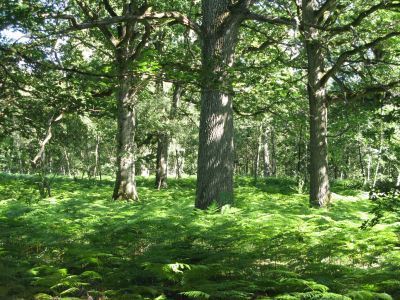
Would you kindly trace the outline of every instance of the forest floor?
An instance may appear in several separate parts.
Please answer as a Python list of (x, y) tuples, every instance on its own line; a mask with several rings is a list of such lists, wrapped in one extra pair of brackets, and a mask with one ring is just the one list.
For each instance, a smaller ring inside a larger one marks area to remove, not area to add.
[(399, 225), (386, 218), (385, 223), (363, 230), (359, 228), (370, 216), (371, 203), (364, 192), (358, 191), (348, 182), (340, 182), (334, 185), (334, 200), (329, 209), (309, 209), (306, 194), (297, 194), (294, 181), (287, 179), (261, 179), (255, 186), (250, 178), (236, 178), (236, 204), (234, 208), (226, 207), (220, 212), (213, 208), (206, 211), (198, 211), (193, 208), (195, 185), (195, 179), (170, 180), (169, 189), (160, 191), (153, 189), (153, 179), (138, 178), (140, 200), (137, 204), (110, 201), (112, 181), (95, 182), (62, 178), (55, 178), (52, 184), (52, 197), (39, 200), (33, 177), (0, 175), (0, 299), (61, 299), (89, 299), (88, 295), (96, 299), (373, 299), (400, 299), (400, 258)]

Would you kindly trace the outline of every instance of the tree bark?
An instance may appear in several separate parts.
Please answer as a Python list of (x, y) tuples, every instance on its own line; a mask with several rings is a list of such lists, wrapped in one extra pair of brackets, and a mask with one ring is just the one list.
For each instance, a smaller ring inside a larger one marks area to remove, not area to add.
[[(256, 151), (254, 161), (254, 182), (256, 185), (258, 178), (259, 169), (260, 161), (260, 154), (262, 150), (262, 134), (260, 134), (257, 140), (256, 147)], [(262, 132), (262, 126), (260, 131)]]
[(215, 201), (219, 207), (233, 202), (233, 178), (234, 164), (233, 123), (232, 96), (229, 92), (230, 88), (228, 69), (233, 63), (233, 56), (238, 37), (239, 25), (243, 19), (239, 14), (235, 14), (230, 10), (231, 0), (202, 0), (202, 31), (203, 36), (202, 51), (202, 81), (198, 160), (197, 183), (197, 192), (195, 206), (201, 209), (205, 209)]
[(272, 172), (272, 167), (270, 151), (269, 142), (270, 132), (268, 127), (267, 127), (264, 132), (263, 154), (264, 160), (263, 177), (270, 177)]
[[(165, 132), (159, 133), (157, 143), (156, 171), (156, 179), (155, 184), (157, 189), (167, 188), (168, 166), (168, 158), (170, 141), (171, 137), (169, 132), (166, 129)], [(168, 120), (172, 121), (176, 118), (178, 106), (179, 106), (182, 89), (180, 85), (176, 84), (174, 87), (172, 102), (170, 110)], [(160, 83), (158, 87), (159, 91), (159, 94), (164, 93), (162, 83)]]
[(101, 171), (100, 154), (100, 138), (97, 134), (96, 138), (95, 153), (95, 164), (94, 168), (93, 175), (95, 178), (100, 175), (100, 181), (101, 179)]
[(366, 177), (364, 164), (362, 152), (361, 147), (361, 143), (359, 143), (358, 147), (359, 161), (361, 172), (361, 174), (364, 181)]
[(157, 189), (166, 188), (167, 186), (168, 163), (168, 158), (169, 138), (168, 133), (165, 132), (158, 135), (157, 144), (156, 170), (156, 187)]
[(183, 157), (181, 157), (181, 151), (180, 151), (177, 149), (176, 148), (175, 155), (176, 174), (176, 178), (180, 179), (181, 177), (182, 179), (183, 165)]
[(136, 146), (134, 141), (136, 124), (135, 116), (135, 94), (132, 88), (134, 80), (133, 75), (127, 75), (126, 73), (128, 65), (126, 61), (117, 54), (118, 74), (120, 78), (120, 81), (117, 92), (118, 117), (117, 148), (117, 170), (113, 196), (114, 200), (122, 199), (123, 200), (131, 200), (133, 201), (138, 199), (135, 177), (135, 154)]
[(67, 151), (65, 147), (63, 147), (63, 152), (66, 164), (66, 170), (69, 177), (71, 177), (71, 170), (69, 158)]
[(320, 80), (324, 73), (324, 59), (322, 53), (322, 46), (321, 37), (318, 29), (309, 25), (318, 25), (318, 18), (316, 12), (318, 5), (318, 1), (314, 0), (302, 0), (302, 11), (305, 40), (304, 41), (306, 49), (308, 62), (308, 86), (310, 134), (310, 165), (309, 169), (310, 175), (310, 205), (316, 207), (324, 207), (330, 202), (330, 190), (328, 174), (327, 130), (327, 93), (325, 84), (320, 84)]

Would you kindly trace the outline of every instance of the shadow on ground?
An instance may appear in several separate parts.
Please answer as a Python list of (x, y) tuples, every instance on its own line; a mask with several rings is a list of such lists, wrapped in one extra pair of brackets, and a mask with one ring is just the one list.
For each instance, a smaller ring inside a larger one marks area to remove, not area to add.
[(110, 299), (244, 299), (303, 299), (390, 299), (389, 293), (396, 298), (400, 290), (400, 255), (398, 249), (399, 242), (394, 225), (387, 224), (361, 231), (360, 226), (368, 216), (370, 205), (367, 200), (349, 201), (344, 197), (335, 201), (330, 209), (317, 210), (309, 208), (306, 195), (295, 193), (294, 182), (288, 179), (273, 179), (253, 185), (248, 178), (236, 178), (236, 207), (226, 207), (220, 212), (213, 208), (206, 211), (198, 211), (193, 208), (195, 179), (170, 180), (169, 190), (155, 191), (151, 179), (138, 178), (140, 201), (136, 203), (115, 202), (110, 200), (113, 182), (76, 181), (57, 177), (53, 183), (53, 197), (38, 201), (32, 177), (0, 176), (0, 299), (51, 299), (56, 296), (72, 299), (106, 296)]

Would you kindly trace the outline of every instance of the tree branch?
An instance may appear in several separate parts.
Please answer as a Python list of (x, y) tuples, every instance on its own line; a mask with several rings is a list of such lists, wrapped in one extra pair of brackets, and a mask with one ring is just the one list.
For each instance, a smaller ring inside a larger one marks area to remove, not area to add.
[[(355, 101), (369, 96), (373, 96), (378, 94), (381, 93), (386, 92), (393, 88), (400, 87), (400, 80), (396, 80), (387, 84), (381, 84), (373, 85), (368, 87), (363, 90), (349, 94), (346, 95), (346, 99), (349, 101)], [(342, 98), (342, 96), (338, 95), (331, 97), (328, 99), (330, 103), (340, 101)]]
[(393, 37), (400, 36), (400, 32), (392, 32), (384, 36), (378, 38), (373, 41), (344, 52), (340, 55), (336, 61), (336, 63), (326, 72), (320, 80), (318, 84), (319, 86), (323, 86), (340, 68), (346, 61), (347, 59), (348, 58), (362, 51), (375, 46), (384, 41)]
[(54, 115), (50, 118), (47, 132), (46, 137), (40, 143), (40, 149), (39, 151), (32, 161), (33, 164), (36, 165), (38, 161), (42, 156), (45, 150), (45, 148), (48, 142), (51, 140), (52, 136), (52, 125), (57, 122), (61, 120), (63, 118), (64, 112), (63, 112), (55, 118), (54, 119)]
[(336, 5), (337, 1), (338, 0), (326, 0), (326, 1), (316, 13), (316, 18), (319, 19), (323, 16), (326, 11), (330, 10)]
[(139, 57), (147, 42), (150, 37), (151, 33), (151, 27), (149, 23), (147, 22), (146, 21), (144, 25), (145, 27), (145, 32), (142, 36), (142, 38), (141, 40), (136, 47), (133, 53), (131, 54), (130, 59), (130, 60), (134, 60)]
[[(75, 0), (85, 15), (85, 16), (91, 20), (91, 22), (95, 22), (98, 20), (98, 16), (91, 12), (90, 10), (84, 2), (79, 0)], [(114, 48), (116, 44), (116, 40), (114, 36), (111, 32), (107, 27), (103, 25), (98, 25), (100, 26), (97, 26), (106, 38), (110, 45)], [(74, 24), (76, 25), (71, 28), (79, 27), (79, 24)]]
[(367, 10), (360, 13), (354, 20), (344, 26), (334, 27), (327, 30), (336, 33), (340, 33), (345, 31), (349, 31), (353, 28), (361, 24), (362, 21), (369, 16), (375, 12), (381, 9), (383, 9), (400, 8), (400, 2), (394, 3), (390, 1), (385, 0), (373, 6)]
[(245, 20), (252, 20), (260, 22), (278, 25), (285, 25), (294, 26), (296, 25), (296, 21), (293, 19), (286, 18), (274, 17), (266, 16), (251, 12), (249, 12), (244, 16)]
[(112, 17), (118, 16), (117, 15), (110, 4), (108, 0), (103, 0), (103, 3), (106, 10), (109, 14)]
[(124, 22), (146, 20), (153, 20), (172, 19), (185, 26), (189, 28), (201, 36), (201, 28), (198, 24), (179, 12), (153, 12), (149, 9), (141, 14), (128, 14), (121, 16), (117, 16), (108, 18), (100, 19), (94, 19), (89, 22), (84, 22), (71, 27), (61, 32), (62, 33), (93, 28), (100, 28), (107, 25), (110, 25)]

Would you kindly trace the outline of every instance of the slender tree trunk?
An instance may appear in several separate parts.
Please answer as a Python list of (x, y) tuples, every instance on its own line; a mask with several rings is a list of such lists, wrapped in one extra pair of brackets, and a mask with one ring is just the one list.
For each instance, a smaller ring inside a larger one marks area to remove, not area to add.
[(219, 207), (233, 202), (233, 182), (234, 160), (232, 96), (229, 92), (231, 86), (228, 74), (228, 68), (232, 66), (234, 50), (237, 42), (239, 28), (242, 18), (238, 15), (231, 13), (232, 0), (202, 0), (202, 25), (203, 33), (202, 56), (202, 81), (198, 161), (196, 207), (202, 209), (206, 208), (215, 201)]
[(367, 168), (366, 180), (365, 180), (364, 184), (370, 183), (371, 177), (371, 173), (372, 159), (371, 150), (369, 149), (368, 157)]
[[(99, 175), (99, 172), (101, 175), (100, 166), (100, 137), (98, 136), (96, 136), (95, 157), (95, 163), (94, 170), (93, 174), (95, 178)], [(101, 181), (101, 178), (100, 179)]]
[(113, 199), (133, 200), (137, 200), (138, 196), (136, 188), (135, 175), (135, 151), (136, 146), (134, 141), (136, 124), (135, 117), (135, 104), (134, 93), (132, 90), (133, 80), (132, 76), (126, 74), (127, 68), (127, 64), (122, 57), (122, 59), (117, 59), (118, 67), (118, 73), (120, 77), (120, 81), (117, 93), (118, 116), (117, 149), (117, 168), (116, 179), (114, 188)]
[(271, 175), (275, 177), (277, 176), (277, 168), (276, 149), (276, 139), (275, 132), (273, 127), (270, 128), (271, 149), (270, 153), (271, 171)]
[[(170, 115), (170, 119), (172, 120), (176, 120), (178, 116), (178, 109), (180, 105), (181, 101), (181, 97), (183, 92), (183, 87), (179, 84), (175, 84), (174, 86), (174, 90), (172, 98), (172, 103)], [(182, 176), (183, 160), (183, 156), (181, 159), (180, 155), (180, 151), (176, 148), (175, 150), (176, 178), (181, 178)], [(175, 140), (175, 146), (177, 147), (178, 146), (177, 142)]]
[(400, 189), (400, 167), (396, 167), (398, 175), (397, 176), (396, 187), (399, 187)]
[(66, 165), (66, 171), (69, 177), (71, 177), (71, 171), (69, 157), (65, 147), (63, 147), (63, 152)]
[(300, 177), (301, 170), (302, 154), (302, 140), (303, 132), (303, 128), (301, 125), (300, 129), (297, 146), (297, 176)]
[(308, 88), (309, 108), (310, 114), (309, 118), (310, 126), (310, 165), (309, 169), (310, 175), (310, 205), (316, 207), (322, 207), (327, 205), (330, 200), (330, 190), (328, 174), (327, 130), (327, 94), (326, 87), (320, 84), (320, 80), (324, 72), (324, 59), (322, 55), (322, 50), (321, 37), (317, 28), (308, 25), (311, 24), (319, 24), (315, 12), (318, 6), (317, 0), (302, 0), (302, 8), (303, 22), (305, 37), (304, 41), (307, 53), (308, 65)]
[[(168, 167), (168, 158), (170, 141), (171, 137), (170, 137), (168, 132), (163, 132), (158, 135), (157, 146), (156, 169), (156, 179), (155, 184), (157, 189), (165, 188), (167, 187)], [(173, 121), (177, 115), (177, 110), (180, 103), (180, 99), (182, 91), (182, 87), (177, 83), (174, 87), (172, 102), (171, 108), (169, 114), (169, 121)], [(162, 83), (160, 83), (158, 89), (160, 94), (164, 92), (163, 90)]]
[(335, 164), (334, 167), (334, 179), (338, 179), (339, 174), (339, 170), (337, 164)]
[(362, 178), (365, 180), (366, 177), (364, 163), (362, 153), (361, 146), (359, 143), (358, 148), (359, 160), (361, 172)]
[[(254, 183), (256, 184), (258, 179), (258, 175), (260, 162), (260, 155), (262, 144), (262, 135), (261, 133), (257, 140), (255, 157), (254, 162), (254, 173), (253, 175), (254, 179)], [(261, 130), (262, 132), (262, 128), (261, 126)]]
[(270, 128), (269, 130), (268, 126), (264, 132), (263, 154), (264, 160), (264, 164), (263, 173), (264, 177), (270, 177), (272, 173), (272, 166), (269, 143), (270, 143), (269, 138), (270, 140)]
[(383, 149), (384, 138), (383, 123), (382, 118), (383, 120), (383, 100), (381, 103), (380, 115), (381, 117), (380, 126), (380, 130), (379, 149), (377, 157), (377, 162), (374, 176), (373, 185), (371, 186), (375, 187), (378, 180), (380, 167), (381, 167), (381, 160)]
[(156, 169), (156, 187), (157, 189), (166, 188), (167, 186), (168, 164), (168, 155), (169, 141), (169, 137), (167, 133), (162, 133), (158, 135), (157, 146)]

